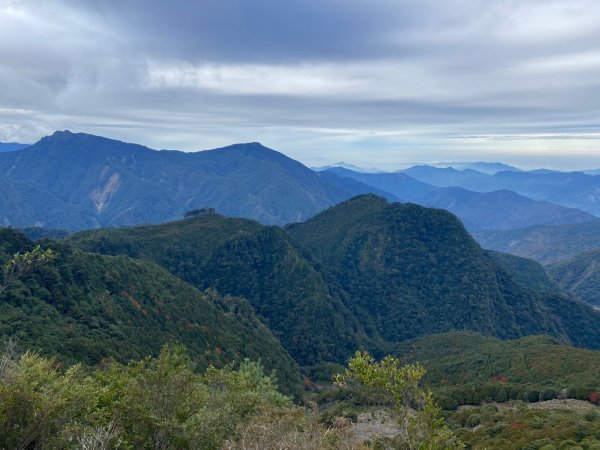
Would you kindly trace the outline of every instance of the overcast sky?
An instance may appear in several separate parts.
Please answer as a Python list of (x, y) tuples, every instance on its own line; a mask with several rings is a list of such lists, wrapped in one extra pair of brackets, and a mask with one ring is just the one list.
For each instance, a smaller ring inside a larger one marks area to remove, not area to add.
[(312, 166), (344, 160), (364, 167), (397, 168), (413, 162), (499, 160), (521, 166), (566, 169), (600, 167), (600, 0), (171, 0), (0, 0), (0, 141), (31, 142), (60, 129), (93, 133), (159, 148), (197, 150), (256, 140)]

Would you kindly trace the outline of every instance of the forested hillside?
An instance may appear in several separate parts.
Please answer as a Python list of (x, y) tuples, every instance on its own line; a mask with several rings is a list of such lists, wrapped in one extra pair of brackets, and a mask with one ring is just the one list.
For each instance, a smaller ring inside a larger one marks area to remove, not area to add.
[[(290, 226), (288, 230), (327, 270), (336, 281), (343, 285), (355, 303), (376, 322), (376, 326), (386, 340), (401, 340), (432, 333), (460, 329), (472, 330), (504, 338), (547, 333), (568, 337), (575, 345), (597, 348), (600, 344), (600, 332), (597, 327), (600, 315), (581, 304), (560, 296), (537, 294), (517, 284), (509, 274), (497, 266), (468, 234), (456, 217), (445, 211), (425, 208), (414, 205), (389, 204), (383, 199), (373, 196), (361, 196), (325, 211), (307, 222)], [(587, 323), (582, 317), (590, 317)]]
[[(43, 265), (12, 284), (0, 295), (0, 335), (17, 337), (22, 347), (37, 350), (67, 363), (82, 362), (93, 366), (108, 357), (122, 362), (157, 354), (163, 345), (170, 342), (184, 343), (202, 368), (210, 364), (222, 365), (229, 362), (239, 362), (245, 358), (260, 359), (268, 370), (274, 369), (283, 385), (289, 388), (299, 380), (297, 365), (261, 321), (257, 319), (251, 306), (243, 299), (221, 296), (215, 291), (202, 292), (148, 261), (136, 260), (123, 256), (116, 257), (85, 253), (66, 244), (52, 243), (48, 244), (60, 257), (51, 263)], [(16, 253), (33, 249), (33, 244), (22, 235), (9, 229), (1, 229), (0, 234), (0, 261)]]
[(198, 217), (162, 225), (80, 232), (67, 240), (85, 250), (149, 259), (202, 289), (213, 286), (223, 293), (247, 298), (294, 357), (304, 366), (328, 361), (343, 362), (356, 348), (363, 346), (378, 354), (388, 351), (392, 343), (433, 333), (465, 329), (504, 338), (547, 333), (569, 340), (577, 346), (600, 348), (600, 315), (584, 305), (562, 296), (537, 293), (520, 286), (509, 273), (499, 267), (468, 234), (460, 222), (448, 212), (411, 205), (391, 204), (379, 197), (368, 195), (355, 198), (320, 214), (307, 222), (280, 229), (245, 220), (225, 218), (217, 215)]
[(532, 402), (557, 398), (561, 396), (585, 400), (600, 389), (600, 352), (574, 348), (548, 336), (535, 336), (506, 341), (471, 333), (453, 332), (423, 337), (402, 343), (397, 350), (404, 362), (420, 362), (428, 370), (423, 382), (433, 389), (443, 406), (453, 408), (461, 404), (479, 404), (483, 402), (517, 400)]
[(84, 250), (116, 255), (124, 254), (153, 261), (201, 289), (214, 287), (224, 294), (238, 295), (247, 298), (294, 357), (305, 366), (331, 360), (342, 362), (358, 348), (369, 341), (362, 320), (354, 316), (342, 299), (339, 287), (326, 282), (314, 261), (296, 247), (287, 233), (280, 228), (264, 226), (252, 221), (240, 219), (229, 219), (217, 214), (183, 220), (162, 225), (80, 232), (68, 240)]
[(563, 289), (582, 301), (600, 309), (600, 250), (592, 250), (568, 259), (559, 261), (546, 267), (548, 272)]
[(534, 260), (513, 255), (489, 250), (485, 251), (496, 263), (500, 267), (511, 275), (516, 282), (529, 289), (536, 291), (553, 294), (567, 294), (552, 277), (548, 273), (545, 267)]

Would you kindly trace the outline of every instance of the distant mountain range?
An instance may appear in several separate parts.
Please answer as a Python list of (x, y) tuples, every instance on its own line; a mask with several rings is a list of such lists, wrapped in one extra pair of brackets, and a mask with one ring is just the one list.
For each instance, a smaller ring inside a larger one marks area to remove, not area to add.
[(13, 151), (20, 150), (29, 146), (29, 144), (9, 143), (4, 143), (0, 142), (0, 152), (9, 152)]
[(440, 163), (427, 164), (430, 166), (442, 168), (449, 167), (458, 170), (464, 170), (468, 169), (492, 175), (502, 171), (521, 171), (517, 167), (497, 162), (442, 162)]
[(437, 187), (454, 187), (461, 186), (472, 180), (487, 180), (491, 175), (468, 168), (463, 170), (458, 170), (452, 167), (448, 167), (442, 168), (425, 165), (417, 165), (401, 171), (400, 172), (408, 175), (415, 179)]
[(583, 210), (595, 215), (600, 215), (600, 176), (587, 174), (582, 172), (561, 172), (542, 169), (527, 172), (510, 170), (496, 173), (491, 175), (469, 169), (463, 170), (458, 170), (450, 168), (439, 168), (428, 166), (415, 166), (402, 172), (418, 180), (440, 187), (455, 186), (478, 192), (490, 192), (500, 190), (510, 190), (532, 199), (546, 201), (560, 205)]
[[(238, 144), (214, 150), (189, 153), (175, 151), (157, 150), (92, 135), (59, 131), (23, 149), (0, 153), (0, 226), (57, 228), (72, 231), (94, 228), (164, 222), (182, 217), (186, 211), (199, 208), (213, 208), (225, 216), (250, 218), (265, 224), (281, 225), (306, 220), (326, 208), (360, 194), (373, 193), (394, 201), (412, 202), (425, 206), (446, 209), (458, 215), (470, 231), (515, 229), (536, 225), (556, 225), (585, 223), (597, 220), (590, 212), (564, 206), (565, 202), (580, 204), (588, 211), (596, 212), (596, 184), (600, 178), (583, 174), (517, 172), (517, 168), (499, 163), (448, 163), (460, 168), (448, 167), (417, 166), (395, 173), (367, 173), (349, 169), (350, 165), (315, 171), (280, 153), (256, 143)], [(519, 189), (528, 191), (532, 198), (518, 193)]]
[[(373, 188), (329, 174), (320, 174), (281, 154), (257, 143), (241, 144), (214, 150), (194, 153), (171, 151), (155, 151), (145, 147), (85, 134), (74, 134), (67, 131), (55, 133), (24, 149), (0, 154), (0, 224), (20, 227), (41, 226), (74, 230), (79, 229), (161, 222), (181, 217), (185, 211), (196, 208), (211, 207), (226, 215), (252, 218), (268, 224), (281, 224), (303, 220), (327, 207), (361, 193), (372, 192)], [(394, 200), (394, 195), (381, 193)]]
[(534, 226), (510, 230), (484, 230), (473, 233), (483, 247), (494, 250), (533, 259), (543, 264), (548, 264), (573, 257), (581, 253), (600, 248), (600, 222), (596, 221), (587, 223), (556, 226)]
[(383, 191), (389, 192), (406, 201), (410, 201), (425, 206), (446, 209), (456, 214), (470, 231), (476, 231), (490, 229), (499, 230), (519, 228), (540, 224), (555, 225), (592, 222), (598, 220), (594, 215), (576, 209), (564, 207), (543, 201), (536, 201), (507, 190), (482, 193), (471, 191), (457, 187), (447, 187), (441, 188), (413, 178), (415, 174), (424, 179), (436, 178), (439, 184), (447, 184), (454, 180), (488, 176), (471, 170), (459, 171), (452, 168), (440, 169), (424, 166), (418, 166), (399, 173), (361, 173), (342, 168), (334, 168), (326, 170), (342, 177), (348, 177)]
[(342, 161), (338, 162), (332, 164), (318, 167), (312, 167), (312, 169), (319, 172), (330, 169), (339, 167), (358, 172), (365, 173), (380, 173), (384, 171), (374, 168), (365, 168), (359, 167)]

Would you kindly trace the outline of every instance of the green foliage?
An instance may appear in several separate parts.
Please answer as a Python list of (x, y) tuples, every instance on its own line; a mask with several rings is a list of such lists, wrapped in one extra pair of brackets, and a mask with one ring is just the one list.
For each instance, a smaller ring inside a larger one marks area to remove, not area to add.
[[(210, 364), (219, 366), (246, 358), (260, 359), (268, 370), (276, 370), (277, 376), (287, 392), (291, 392), (300, 380), (297, 365), (265, 326), (256, 316), (251, 306), (243, 299), (222, 296), (212, 289), (203, 293), (151, 263), (121, 256), (115, 257), (86, 254), (66, 244), (53, 243), (47, 248), (61, 255), (53, 263), (40, 266), (12, 284), (0, 296), (0, 335), (19, 336), (23, 347), (37, 349), (45, 355), (55, 356), (63, 363), (81, 362), (88, 365), (98, 364), (107, 357), (123, 362), (149, 355), (157, 355), (164, 344), (175, 341), (184, 343), (203, 368)], [(0, 230), (0, 255), (34, 250), (35, 246), (21, 235), (11, 230)]]
[(149, 358), (126, 365), (113, 364), (88, 372), (79, 364), (63, 371), (51, 360), (30, 352), (12, 358), (11, 363), (0, 372), (0, 448), (72, 449), (76, 448), (163, 449), (215, 449), (220, 447), (226, 439), (234, 438), (238, 427), (269, 408), (290, 408), (290, 400), (278, 392), (272, 377), (264, 374), (261, 365), (246, 360), (238, 370), (210, 368), (198, 374), (182, 346), (165, 346), (157, 358)]
[(467, 233), (459, 221), (446, 211), (423, 208), (413, 204), (388, 204), (384, 199), (370, 195), (355, 198), (321, 213), (307, 222), (291, 225), (287, 229), (298, 242), (319, 261), (329, 277), (341, 285), (362, 317), (370, 318), (381, 335), (388, 342), (396, 342), (424, 335), (454, 330), (468, 330), (507, 339), (534, 334), (549, 334), (568, 339), (575, 345), (600, 348), (600, 314), (563, 296), (535, 293), (519, 285), (511, 275), (496, 264)]
[(388, 356), (381, 361), (377, 361), (366, 352), (357, 352), (355, 356), (351, 359), (345, 372), (335, 377), (336, 384), (345, 390), (354, 398), (365, 394), (383, 404), (391, 407), (399, 426), (400, 432), (393, 440), (395, 448), (410, 449), (454, 449), (462, 447), (450, 430), (443, 425), (443, 420), (440, 416), (440, 411), (433, 401), (431, 393), (419, 387), (419, 383), (425, 372), (424, 368), (418, 364), (412, 365), (401, 365), (398, 359)]
[(496, 264), (511, 275), (516, 282), (529, 289), (543, 293), (558, 294), (564, 293), (559, 285), (550, 276), (541, 264), (533, 260), (516, 256), (506, 253), (502, 253), (489, 250), (485, 252), (496, 262)]
[[(468, 448), (475, 450), (484, 449), (511, 450), (542, 450), (576, 449), (595, 450), (600, 448), (600, 421), (589, 422), (586, 418), (588, 413), (575, 410), (558, 410), (554, 409), (540, 410), (534, 410), (518, 404), (513, 404), (500, 411), (490, 410), (485, 407), (467, 409), (450, 414), (447, 419), (448, 424), (466, 444)], [(473, 426), (474, 421), (477, 416), (477, 425)]]
[(1, 270), (2, 280), (0, 280), (0, 294), (12, 283), (26, 274), (36, 267), (54, 260), (59, 256), (50, 248), (43, 249), (38, 245), (30, 251), (18, 252), (2, 265)]
[(520, 400), (532, 402), (554, 398), (569, 397), (584, 400), (593, 392), (600, 390), (600, 352), (574, 348), (549, 337), (541, 336), (523, 338), (511, 341), (503, 341), (470, 333), (455, 332), (429, 336), (406, 342), (396, 348), (404, 363), (418, 361), (426, 367), (427, 373), (422, 381), (432, 389), (440, 405), (446, 409), (454, 409), (460, 405), (497, 401)]
[(85, 250), (148, 259), (202, 290), (213, 286), (223, 293), (246, 298), (300, 365), (314, 366), (324, 362), (342, 363), (358, 348), (365, 348), (377, 356), (389, 353), (397, 342), (429, 334), (455, 330), (468, 330), (507, 339), (534, 334), (551, 334), (579, 346), (600, 348), (600, 313), (562, 296), (533, 292), (518, 284), (512, 275), (498, 266), (467, 233), (461, 223), (449, 213), (408, 204), (389, 204), (384, 198), (368, 195), (355, 198), (330, 209), (308, 221), (285, 228), (266, 227), (251, 221), (213, 216), (199, 217), (162, 225), (88, 231), (73, 235), (67, 240)]
[(314, 261), (302, 252), (285, 231), (275, 227), (265, 227), (255, 222), (239, 219), (228, 219), (214, 214), (162, 225), (80, 232), (68, 240), (86, 251), (94, 251), (114, 255), (124, 254), (153, 261), (202, 290), (213, 287), (223, 293), (246, 298), (296, 360), (307, 366), (329, 361), (343, 362), (361, 345), (375, 350), (378, 346), (368, 338), (359, 318), (349, 310), (338, 286), (329, 284)]

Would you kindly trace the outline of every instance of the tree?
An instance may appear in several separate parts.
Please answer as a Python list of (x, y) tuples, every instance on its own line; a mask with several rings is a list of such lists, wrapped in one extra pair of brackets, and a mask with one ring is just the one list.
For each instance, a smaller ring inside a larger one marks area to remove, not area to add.
[(368, 352), (358, 352), (349, 362), (348, 367), (343, 374), (336, 375), (335, 380), (336, 384), (355, 397), (368, 398), (373, 403), (390, 406), (399, 426), (400, 432), (393, 440), (392, 444), (394, 448), (423, 450), (428, 449), (435, 450), (464, 448), (453, 433), (443, 424), (443, 420), (440, 416), (440, 409), (432, 399), (432, 394), (418, 386), (426, 370), (419, 364), (401, 365), (398, 359), (387, 355), (380, 363), (371, 357)]
[(57, 258), (58, 254), (49, 248), (44, 250), (38, 245), (32, 251), (19, 252), (2, 265), (0, 277), (0, 293), (2, 293), (10, 284), (24, 275), (39, 265), (47, 263)]

